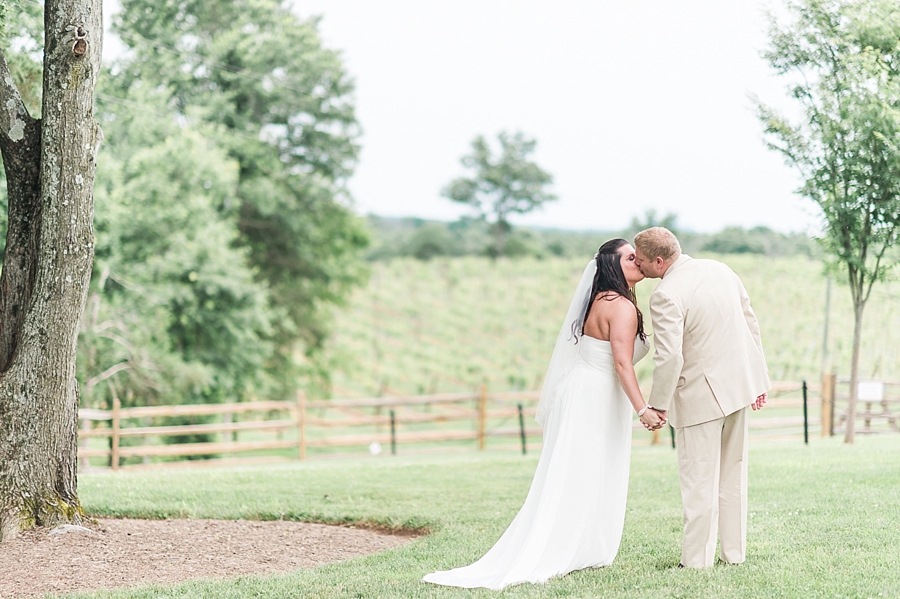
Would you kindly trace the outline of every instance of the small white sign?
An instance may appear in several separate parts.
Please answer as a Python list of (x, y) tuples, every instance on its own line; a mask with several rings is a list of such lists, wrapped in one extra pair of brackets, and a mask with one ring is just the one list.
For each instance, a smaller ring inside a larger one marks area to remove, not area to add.
[(884, 383), (881, 381), (860, 381), (858, 384), (858, 399), (861, 401), (882, 401), (884, 398)]
[(382, 451), (382, 447), (378, 441), (373, 441), (369, 447), (369, 451), (371, 455), (379, 455)]

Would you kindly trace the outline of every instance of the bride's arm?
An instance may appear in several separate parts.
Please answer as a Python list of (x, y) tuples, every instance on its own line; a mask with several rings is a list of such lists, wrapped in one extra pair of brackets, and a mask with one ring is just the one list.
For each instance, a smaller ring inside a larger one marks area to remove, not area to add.
[(618, 378), (625, 392), (635, 411), (641, 413), (640, 418), (643, 424), (653, 427), (659, 427), (661, 420), (654, 410), (647, 410), (647, 404), (643, 397), (638, 383), (633, 364), (634, 346), (638, 323), (635, 306), (627, 299), (620, 297), (613, 301), (611, 306), (609, 324), (611, 346), (615, 368)]

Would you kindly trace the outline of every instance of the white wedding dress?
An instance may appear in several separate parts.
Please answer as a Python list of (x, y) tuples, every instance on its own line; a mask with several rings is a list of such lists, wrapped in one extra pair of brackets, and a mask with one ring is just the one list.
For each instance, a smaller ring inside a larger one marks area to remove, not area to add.
[[(570, 370), (561, 380), (553, 406), (545, 421), (542, 453), (524, 505), (501, 538), (479, 561), (467, 566), (425, 575), (423, 581), (443, 585), (468, 588), (483, 587), (496, 590), (518, 583), (541, 583), (581, 568), (610, 565), (618, 552), (624, 524), (630, 462), (633, 410), (615, 372), (610, 342), (582, 335), (579, 340), (577, 356)], [(648, 353), (649, 344), (638, 337), (635, 341), (634, 364)]]

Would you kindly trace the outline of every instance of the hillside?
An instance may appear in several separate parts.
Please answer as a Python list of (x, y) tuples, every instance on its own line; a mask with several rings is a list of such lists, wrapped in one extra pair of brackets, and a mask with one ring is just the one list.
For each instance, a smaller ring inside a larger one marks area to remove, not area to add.
[[(339, 397), (416, 394), (470, 390), (485, 382), (493, 390), (539, 388), (562, 319), (586, 260), (566, 258), (498, 260), (476, 257), (425, 260), (401, 259), (373, 263), (370, 283), (354, 295), (348, 307), (337, 315), (336, 333), (326, 350), (335, 365), (332, 396)], [(820, 377), (826, 279), (820, 263), (808, 258), (728, 254), (699, 256), (721, 259), (742, 277), (760, 321), (772, 380), (816, 380)], [(900, 283), (876, 288), (866, 312), (861, 365), (863, 376), (900, 379), (900, 311), (896, 300), (900, 293)], [(833, 283), (829, 343), (833, 363), (840, 375), (848, 373), (852, 332), (852, 313), (848, 288)], [(643, 281), (637, 288), (643, 311), (656, 281)], [(648, 357), (638, 365), (638, 376), (647, 381), (652, 371), (652, 360)]]

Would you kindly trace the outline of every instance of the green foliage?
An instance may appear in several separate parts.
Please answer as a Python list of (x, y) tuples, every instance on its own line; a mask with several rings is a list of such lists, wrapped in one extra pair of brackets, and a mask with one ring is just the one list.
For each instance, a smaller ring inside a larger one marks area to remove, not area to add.
[[(96, 264), (79, 344), (78, 371), (84, 404), (104, 406), (117, 396), (125, 405), (287, 398), (301, 384), (313, 393), (325, 387), (331, 366), (320, 353), (331, 326), (330, 307), (342, 302), (349, 290), (365, 280), (365, 265), (359, 258), (368, 241), (363, 225), (350, 209), (344, 183), (356, 164), (358, 131), (352, 99), (352, 84), (337, 53), (321, 46), (316, 20), (296, 19), (285, 4), (270, 0), (215, 2), (165, 2), (135, 0), (122, 2), (113, 25), (130, 50), (104, 74), (97, 89), (97, 117), (105, 133), (96, 176)], [(30, 110), (39, 117), (43, 13), (38, 3), (26, 2), (6, 23), (1, 45)], [(7, 203), (4, 184), (0, 203)]]
[(668, 213), (664, 216), (660, 216), (655, 209), (646, 209), (642, 219), (636, 216), (632, 218), (630, 225), (624, 233), (623, 237), (630, 240), (639, 232), (652, 227), (660, 226), (668, 229), (677, 235), (682, 235), (677, 225), (677, 215), (673, 213)]
[[(366, 254), (368, 260), (383, 260), (401, 257), (413, 257), (426, 260), (436, 257), (491, 256), (491, 232), (488, 224), (478, 219), (466, 219), (450, 223), (412, 218), (388, 218), (371, 215), (367, 218), (372, 244)], [(578, 231), (521, 227), (513, 229), (507, 241), (506, 256), (543, 258), (558, 257), (572, 258), (590, 256), (596, 251), (600, 241), (619, 236), (630, 240), (636, 232), (655, 224), (674, 225), (675, 215), (669, 215), (664, 219), (647, 218), (643, 223), (634, 218), (632, 224), (626, 231)], [(755, 227), (749, 230), (737, 227), (729, 227), (717, 233), (704, 234), (681, 231), (677, 234), (686, 253), (708, 251), (719, 253), (757, 253), (772, 256), (817, 256), (819, 252), (811, 238), (801, 233), (783, 234), (764, 227)]]
[(342, 524), (373, 524), (393, 528), (429, 528), (431, 533), (400, 548), (323, 567), (275, 575), (192, 581), (173, 586), (115, 590), (78, 596), (126, 599), (209, 597), (236, 599), (260, 597), (549, 597), (740, 599), (863, 597), (896, 597), (900, 592), (900, 543), (895, 532), (900, 526), (900, 474), (895, 466), (900, 436), (886, 435), (862, 439), (857, 446), (843, 447), (833, 439), (812, 439), (808, 447), (795, 440), (750, 443), (750, 482), (747, 562), (739, 566), (718, 565), (706, 570), (678, 570), (682, 522), (675, 451), (665, 446), (633, 447), (628, 508), (620, 550), (612, 566), (582, 570), (543, 585), (518, 585), (501, 592), (446, 588), (419, 582), (427, 572), (471, 563), (493, 545), (521, 506), (534, 473), (536, 457), (493, 452), (339, 460), (252, 467), (80, 474), (80, 496), (85, 509), (94, 516), (156, 518), (285, 519)]
[[(340, 303), (347, 292), (364, 279), (365, 269), (358, 259), (368, 240), (361, 224), (348, 208), (344, 183), (356, 162), (358, 128), (351, 99), (352, 85), (336, 52), (321, 47), (316, 20), (300, 21), (284, 4), (270, 0), (218, 2), (127, 0), (116, 18), (115, 29), (134, 50), (117, 69), (115, 84), (120, 90), (165, 87), (171, 105), (188, 118), (210, 124), (210, 137), (238, 164), (234, 195), (238, 234), (234, 243), (245, 248), (256, 279), (267, 287), (269, 305), (282, 316), (272, 321), (276, 352), (270, 357), (283, 373), (283, 395), (295, 387), (293, 379), (302, 372), (316, 380), (327, 379), (327, 366), (315, 359), (329, 331), (329, 305)], [(298, 371), (295, 356), (299, 347), (306, 355), (305, 365)]]
[(0, 3), (0, 48), (6, 59), (23, 101), (32, 116), (39, 117), (41, 110), (42, 81), (43, 23), (43, 5), (27, 1), (5, 0)]
[(808, 236), (801, 234), (784, 234), (778, 233), (766, 227), (755, 227), (748, 230), (738, 227), (727, 227), (719, 232), (705, 237), (699, 245), (702, 251), (724, 254), (741, 254), (745, 253), (762, 254), (772, 256), (788, 256), (792, 255), (807, 256), (819, 255)]
[(891, 250), (900, 235), (900, 7), (891, 0), (839, 1), (833, 0), (799, 0), (789, 4), (792, 22), (781, 25), (772, 15), (770, 26), (770, 47), (764, 56), (779, 74), (798, 72), (804, 77), (789, 90), (805, 111), (803, 122), (794, 123), (758, 101), (758, 111), (770, 140), (769, 146), (778, 151), (799, 170), (804, 180), (800, 193), (814, 201), (822, 211), (824, 230), (820, 242), (827, 253), (847, 272), (854, 302), (861, 312), (875, 282), (884, 279), (895, 266), (897, 256)]
[(746, 231), (738, 227), (728, 227), (707, 241), (703, 246), (703, 250), (720, 253), (746, 253), (765, 254), (765, 248), (758, 238), (754, 238)]
[[(484, 256), (495, 256), (491, 226), (483, 220), (466, 218), (450, 223), (413, 218), (389, 218), (370, 215), (367, 219), (372, 243), (365, 257), (370, 260), (384, 260), (399, 257), (412, 257), (423, 260), (439, 257)], [(505, 257), (534, 257), (584, 255), (595, 250), (593, 243), (597, 235), (563, 230), (537, 230), (520, 227), (511, 230), (506, 240)]]
[[(266, 287), (256, 282), (247, 249), (238, 245), (236, 188), (239, 166), (200, 133), (157, 119), (153, 114), (135, 113), (108, 127), (113, 138), (125, 128), (136, 133), (138, 146), (119, 140), (100, 163), (96, 193), (96, 257), (94, 282), (90, 300), (98, 314), (87, 313), (80, 353), (85, 374), (106, 370), (125, 360), (129, 371), (123, 375), (136, 403), (238, 400), (274, 392), (273, 373), (266, 370), (266, 358), (273, 353), (272, 331), (279, 314), (269, 300)], [(87, 378), (86, 390), (94, 389)]]
[(494, 243), (490, 251), (493, 256), (505, 255), (507, 239), (512, 229), (508, 219), (511, 214), (524, 214), (532, 211), (546, 202), (557, 200), (556, 196), (546, 191), (545, 187), (552, 183), (552, 176), (528, 158), (536, 148), (536, 140), (528, 139), (521, 131), (511, 135), (503, 131), (498, 136), (500, 152), (496, 157), (483, 136), (476, 137), (472, 142), (472, 152), (461, 159), (462, 165), (474, 172), (471, 178), (462, 177), (451, 181), (442, 191), (442, 195), (454, 201), (471, 206), (479, 218), (489, 220)]
[(449, 229), (437, 223), (423, 223), (422, 226), (416, 228), (408, 242), (405, 251), (416, 258), (422, 260), (428, 260), (437, 256), (451, 255), (455, 241), (454, 237)]

